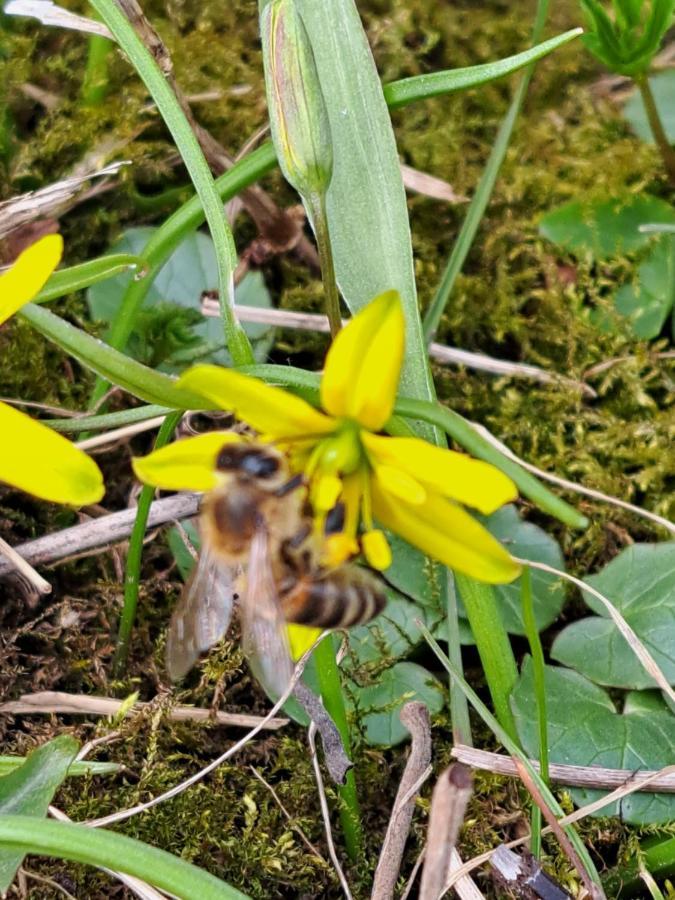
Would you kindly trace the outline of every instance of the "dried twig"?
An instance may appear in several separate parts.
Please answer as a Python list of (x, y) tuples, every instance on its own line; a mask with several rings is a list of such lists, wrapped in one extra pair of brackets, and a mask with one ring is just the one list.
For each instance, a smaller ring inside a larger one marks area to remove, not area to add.
[(329, 854), (344, 893), (347, 900), (353, 900), (350, 888), (338, 857), (333, 838), (329, 809), (316, 748), (316, 739), (317, 727), (313, 720), (308, 729), (308, 740), (312, 765), (318, 792), (321, 811)]
[[(501, 376), (524, 378), (550, 384), (559, 384), (576, 389), (589, 398), (597, 397), (596, 392), (587, 384), (531, 365), (496, 359), (481, 353), (476, 353), (432, 342), (429, 346), (429, 356), (437, 362), (463, 366)], [(254, 323), (267, 324), (295, 329), (329, 333), (328, 319), (325, 315), (236, 305), (235, 310), (239, 320)], [(202, 302), (202, 311), (205, 316), (216, 317), (220, 316), (218, 300), (206, 295)]]
[[(607, 790), (631, 784), (636, 785), (635, 789), (654, 792), (675, 793), (675, 766), (657, 772), (649, 770), (636, 771), (624, 769), (613, 769), (595, 766), (579, 766), (549, 763), (549, 779), (555, 783), (592, 789)], [(456, 745), (452, 751), (452, 757), (474, 768), (510, 776), (518, 777), (518, 771), (512, 758), (503, 754), (478, 749), (464, 745)], [(539, 772), (539, 763), (535, 760), (529, 760), (535, 770)]]
[(439, 900), (450, 867), (451, 853), (455, 846), (472, 790), (472, 777), (470, 769), (461, 763), (455, 763), (443, 772), (438, 779), (433, 791), (427, 831), (427, 844), (419, 897), (423, 900)]
[[(113, 717), (125, 705), (124, 701), (111, 698), (49, 691), (22, 695), (18, 700), (0, 704), (0, 714), (66, 714), (104, 716)], [(284, 718), (273, 718), (223, 712), (184, 706), (175, 706), (168, 711), (167, 716), (172, 721), (212, 722), (219, 725), (248, 728), (259, 725), (270, 730), (276, 730), (288, 724), (288, 720)], [(138, 702), (129, 707), (128, 713), (139, 712), (151, 705), (146, 702)]]
[[(85, 552), (98, 552), (124, 540), (130, 535), (136, 518), (136, 509), (129, 509), (100, 517), (20, 545), (13, 549), (32, 565), (46, 565)], [(194, 493), (180, 493), (155, 501), (151, 506), (148, 521), (148, 529), (179, 520), (195, 516), (198, 510), (201, 495)], [(13, 571), (13, 565), (0, 558), (0, 579)]]
[(499, 846), (490, 859), (490, 866), (495, 870), (496, 878), (503, 889), (508, 890), (510, 895), (530, 900), (535, 897), (545, 900), (571, 900), (570, 894), (564, 890), (545, 873), (535, 858), (530, 855), (521, 856), (503, 846)]
[(5, 14), (35, 18), (42, 24), (87, 33), (96, 34), (114, 40), (108, 28), (102, 23), (73, 13), (57, 5), (49, 0), (9, 0), (3, 10)]
[(468, 197), (456, 193), (450, 184), (443, 180), (426, 172), (421, 171), (405, 164), (401, 163), (400, 167), (402, 179), (406, 189), (433, 199), (445, 201), (449, 203), (456, 204), (468, 202)]
[(79, 449), (89, 451), (116, 444), (120, 441), (125, 440), (140, 433), (158, 428), (164, 422), (165, 416), (162, 415), (105, 432), (90, 438), (77, 442), (76, 445)]
[(55, 216), (72, 201), (73, 196), (81, 190), (83, 184), (94, 178), (101, 178), (116, 174), (121, 167), (129, 164), (129, 160), (115, 162), (96, 171), (92, 171), (85, 174), (64, 179), (39, 190), (21, 195), (0, 203), (0, 239), (37, 218), (48, 216)]
[(583, 377), (586, 379), (596, 376), (605, 372), (617, 365), (627, 362), (637, 361), (644, 362), (650, 362), (654, 360), (668, 360), (675, 359), (675, 351), (664, 351), (649, 354), (646, 359), (633, 355), (625, 355), (608, 359), (594, 365), (585, 371)]
[(523, 460), (479, 423), (471, 422), (472, 427), (482, 436), (505, 455), (516, 462), (525, 469), (541, 478), (566, 489), (628, 510), (644, 518), (649, 519), (675, 535), (675, 524), (661, 516), (612, 496), (576, 483), (547, 472)]
[(46, 595), (50, 593), (52, 589), (50, 583), (37, 573), (31, 565), (10, 545), (0, 537), (0, 556), (4, 556), (11, 565), (34, 589), (38, 595)]
[(429, 713), (426, 706), (419, 702), (408, 702), (403, 707), (400, 714), (401, 721), (411, 735), (412, 741), (410, 753), (399, 786), (374, 878), (371, 900), (390, 900), (393, 896), (414, 810), (416, 797), (424, 775), (428, 772), (431, 758), (431, 739)]
[(352, 768), (353, 764), (346, 754), (340, 734), (332, 718), (323, 705), (320, 698), (300, 681), (293, 692), (295, 697), (315, 725), (321, 736), (325, 763), (332, 780), (337, 784), (343, 785), (348, 771)]

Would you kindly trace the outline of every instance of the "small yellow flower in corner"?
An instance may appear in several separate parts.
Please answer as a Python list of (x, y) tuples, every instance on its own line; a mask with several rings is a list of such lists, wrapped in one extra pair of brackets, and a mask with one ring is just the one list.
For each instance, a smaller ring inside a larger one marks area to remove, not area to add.
[[(405, 329), (401, 297), (393, 290), (375, 297), (336, 337), (327, 356), (321, 383), (321, 412), (291, 393), (233, 370), (210, 365), (195, 366), (177, 382), (222, 409), (230, 410), (260, 433), (262, 440), (273, 441), (288, 453), (293, 471), (305, 473), (312, 505), (319, 520), (339, 501), (345, 505), (344, 531), (327, 539), (327, 556), (334, 564), (360, 548), (371, 566), (384, 571), (391, 563), (391, 551), (379, 523), (435, 559), (460, 572), (487, 583), (511, 582), (521, 569), (503, 547), (463, 506), (467, 505), (486, 515), (517, 497), (514, 483), (496, 467), (413, 437), (390, 437), (380, 433), (393, 412), (404, 353)], [(140, 480), (162, 487), (202, 490), (216, 481), (215, 462), (219, 439), (212, 434), (183, 440), (133, 462)]]
[[(0, 402), (0, 480), (45, 500), (78, 506), (96, 502), (103, 497), (104, 490), (102, 474), (95, 462), (61, 435), (8, 405)], [(63, 245), (60, 235), (48, 235), (26, 249), (9, 269), (0, 276), (0, 324), (37, 295), (60, 261)]]

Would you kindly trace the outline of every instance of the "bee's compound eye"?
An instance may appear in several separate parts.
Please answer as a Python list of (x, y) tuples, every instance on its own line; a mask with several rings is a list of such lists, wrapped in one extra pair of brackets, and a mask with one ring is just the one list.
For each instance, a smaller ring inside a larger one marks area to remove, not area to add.
[(216, 459), (216, 467), (218, 470), (225, 471), (238, 469), (241, 465), (242, 454), (240, 445), (234, 444), (225, 444), (219, 453)]
[(256, 450), (246, 454), (241, 461), (241, 468), (248, 474), (257, 478), (270, 478), (274, 476), (279, 472), (280, 464), (279, 459), (262, 451)]

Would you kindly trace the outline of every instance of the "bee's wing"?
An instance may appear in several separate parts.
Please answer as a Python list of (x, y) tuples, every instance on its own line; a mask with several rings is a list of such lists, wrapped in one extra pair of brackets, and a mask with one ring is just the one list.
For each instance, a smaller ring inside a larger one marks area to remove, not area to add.
[(267, 531), (260, 527), (256, 532), (251, 543), (244, 591), (241, 605), (242, 645), (255, 676), (269, 695), (277, 698), (286, 690), (293, 674), (293, 667), (286, 635), (286, 622), (281, 606), (272, 568)]
[(171, 619), (166, 646), (166, 665), (171, 680), (179, 680), (191, 669), (201, 654), (205, 652), (225, 634), (230, 623), (236, 592), (236, 583), (240, 571), (239, 567), (223, 563), (206, 546), (200, 555)]

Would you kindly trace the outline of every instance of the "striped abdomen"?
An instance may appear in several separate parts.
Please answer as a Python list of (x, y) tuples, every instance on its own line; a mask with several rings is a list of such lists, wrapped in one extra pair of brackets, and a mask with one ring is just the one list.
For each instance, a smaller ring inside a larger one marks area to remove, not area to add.
[(302, 576), (287, 590), (282, 593), (281, 602), (285, 618), (293, 623), (329, 629), (354, 626), (368, 622), (382, 611), (386, 603), (386, 597), (380, 582), (373, 576), (354, 565), (347, 564), (328, 572), (307, 573)]

